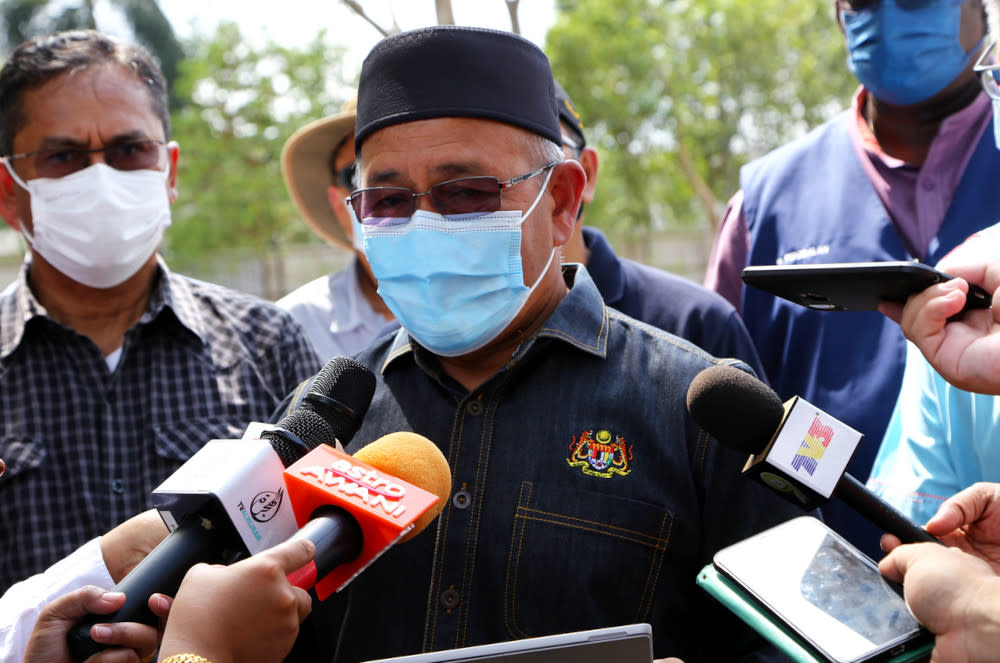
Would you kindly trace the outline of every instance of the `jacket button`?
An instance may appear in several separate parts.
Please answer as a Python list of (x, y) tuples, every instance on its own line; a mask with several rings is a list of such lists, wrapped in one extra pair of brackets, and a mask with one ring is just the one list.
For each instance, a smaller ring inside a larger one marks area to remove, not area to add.
[(124, 494), (124, 481), (121, 479), (115, 479), (111, 481), (111, 490), (116, 494), (120, 495)]
[(466, 490), (463, 489), (458, 491), (453, 495), (453, 499), (452, 501), (454, 506), (459, 509), (465, 509), (469, 507), (471, 503), (471, 494)]
[(460, 594), (453, 588), (449, 588), (441, 593), (440, 598), (440, 602), (443, 607), (450, 610), (458, 606), (460, 602)]

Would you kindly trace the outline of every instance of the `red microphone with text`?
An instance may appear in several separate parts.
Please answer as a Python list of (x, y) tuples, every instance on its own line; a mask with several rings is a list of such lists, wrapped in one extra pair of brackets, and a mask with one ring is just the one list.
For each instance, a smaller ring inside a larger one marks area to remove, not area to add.
[(291, 583), (304, 589), (315, 587), (317, 598), (323, 600), (346, 585), (392, 545), (415, 536), (441, 512), (451, 491), (451, 473), (446, 460), (440, 450), (427, 438), (411, 432), (399, 432), (386, 435), (356, 452), (354, 457), (327, 445), (315, 448), (285, 470), (284, 477), (288, 498), (300, 528), (291, 538), (308, 538), (316, 544), (315, 560), (287, 577)]

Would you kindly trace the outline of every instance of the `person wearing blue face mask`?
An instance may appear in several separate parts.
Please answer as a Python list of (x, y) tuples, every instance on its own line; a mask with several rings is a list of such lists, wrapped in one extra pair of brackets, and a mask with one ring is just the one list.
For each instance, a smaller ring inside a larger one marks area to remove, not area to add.
[[(743, 167), (740, 190), (732, 198), (718, 234), (704, 283), (725, 296), (740, 310), (771, 384), (783, 398), (799, 395), (859, 430), (866, 437), (848, 467), (852, 475), (866, 480), (900, 390), (906, 344), (898, 326), (876, 312), (816, 312), (743, 285), (739, 275), (746, 265), (917, 260), (933, 264), (972, 233), (992, 223), (1000, 206), (1000, 190), (994, 184), (1000, 172), (1000, 154), (994, 146), (991, 103), (982, 91), (972, 66), (984, 47), (986, 23), (980, 0), (836, 0), (835, 11), (847, 46), (847, 65), (861, 83), (849, 108), (803, 137)], [(879, 532), (836, 498), (822, 510), (828, 523), (872, 557), (879, 556)]]
[[(358, 175), (348, 208), (362, 224), (363, 246), (383, 299), (402, 327), (353, 356), (376, 375), (375, 397), (348, 449), (350, 453), (392, 431), (415, 431), (436, 443), (449, 461), (455, 488), (435, 526), (385, 553), (324, 607), (317, 606), (305, 628), (335, 650), (335, 662), (368, 660), (640, 621), (652, 624), (655, 655), (690, 661), (769, 661), (761, 639), (693, 584), (694, 576), (719, 548), (801, 512), (762, 486), (738, 478), (745, 458), (706, 437), (685, 409), (687, 387), (703, 368), (724, 363), (750, 369), (737, 359), (716, 359), (690, 342), (608, 308), (583, 264), (561, 265), (561, 251), (574, 229), (586, 178), (582, 166), (564, 155), (550, 64), (541, 49), (515, 34), (475, 28), (441, 26), (391, 35), (369, 52), (360, 74), (355, 135)], [(373, 623), (392, 624), (372, 638)], [(330, 660), (323, 652), (310, 652), (309, 660)]]
[[(900, 395), (869, 480), (870, 487), (918, 523), (927, 521), (945, 499), (976, 482), (1000, 480), (1000, 302), (1000, 223), (976, 233), (941, 260), (937, 268), (957, 277), (912, 297), (905, 305), (883, 302), (882, 311), (900, 324), (904, 334), (910, 341)], [(986, 0), (991, 47), (985, 50), (976, 67), (983, 87), (996, 108), (1000, 101), (999, 68), (994, 57), (1000, 30), (1000, 0)], [(976, 284), (995, 296), (992, 309), (962, 313), (968, 283)], [(994, 136), (1000, 138), (1000, 122), (994, 114)]]

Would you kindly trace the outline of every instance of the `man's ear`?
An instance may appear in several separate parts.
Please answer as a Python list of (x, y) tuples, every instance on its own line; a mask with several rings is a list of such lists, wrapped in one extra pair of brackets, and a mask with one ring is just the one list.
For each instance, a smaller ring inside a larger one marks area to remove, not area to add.
[(167, 143), (167, 154), (170, 171), (167, 183), (169, 200), (172, 205), (178, 197), (177, 182), (177, 169), (179, 157), (179, 145), (174, 141)]
[(586, 177), (586, 183), (583, 191), (582, 198), (582, 203), (591, 203), (593, 199), (596, 186), (599, 163), (598, 155), (595, 149), (591, 147), (585, 147), (582, 150), (578, 159), (584, 170)]
[(17, 232), (21, 232), (21, 227), (20, 218), (16, 206), (15, 190), (17, 185), (11, 176), (8, 170), (9, 167), (6, 162), (0, 162), (0, 215), (9, 226)]
[(563, 161), (554, 167), (549, 187), (553, 202), (552, 212), (553, 230), (553, 238), (556, 246), (561, 246), (567, 242), (572, 235), (585, 186), (587, 182), (586, 174), (580, 163), (575, 160), (569, 159)]

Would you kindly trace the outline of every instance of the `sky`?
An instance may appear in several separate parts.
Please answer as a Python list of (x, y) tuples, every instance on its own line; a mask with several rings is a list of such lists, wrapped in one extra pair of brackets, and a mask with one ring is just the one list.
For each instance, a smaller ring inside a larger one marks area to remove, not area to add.
[[(377, 30), (338, 0), (161, 0), (160, 5), (180, 37), (185, 37), (195, 33), (211, 33), (214, 26), (223, 20), (236, 20), (247, 39), (265, 41), (269, 39), (289, 45), (304, 44), (310, 41), (320, 28), (327, 28), (330, 41), (348, 47), (347, 57), (356, 62), (358, 68), (367, 53), (381, 37)], [(435, 24), (434, 0), (357, 0), (379, 25), (392, 26), (393, 16), (401, 29), (412, 29)], [(511, 26), (505, 0), (451, 0), (456, 23), (509, 30)], [(555, 21), (554, 0), (520, 0), (518, 13), (522, 36), (544, 47), (545, 34)]]

